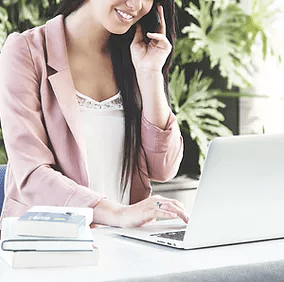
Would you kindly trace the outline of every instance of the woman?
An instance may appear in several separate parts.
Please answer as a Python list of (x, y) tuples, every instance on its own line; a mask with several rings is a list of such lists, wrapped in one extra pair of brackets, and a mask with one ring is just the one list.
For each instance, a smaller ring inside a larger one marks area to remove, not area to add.
[[(65, 0), (62, 4), (55, 17), (42, 26), (28, 30), (20, 34), (15, 32), (9, 36), (2, 50), (0, 63), (1, 119), (5, 143), (9, 161), (6, 176), (5, 198), (2, 216), (18, 216), (34, 205), (80, 206), (93, 208), (94, 224), (98, 223), (116, 226), (140, 226), (158, 217), (173, 218), (179, 216), (187, 223), (188, 219), (181, 202), (151, 195), (150, 179), (164, 182), (176, 174), (182, 157), (183, 143), (176, 120), (168, 105), (167, 96), (167, 74), (173, 40), (173, 1), (165, 0), (163, 4), (168, 25), (167, 29), (162, 5), (153, 0)], [(149, 44), (144, 40), (140, 18), (148, 14), (152, 7), (158, 11), (160, 22), (156, 33), (147, 33)]]

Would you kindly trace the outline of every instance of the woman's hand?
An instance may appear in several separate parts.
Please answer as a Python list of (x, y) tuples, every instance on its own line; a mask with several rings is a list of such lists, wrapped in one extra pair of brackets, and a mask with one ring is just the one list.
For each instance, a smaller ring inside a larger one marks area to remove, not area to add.
[(120, 224), (121, 227), (136, 227), (141, 226), (154, 220), (157, 218), (173, 219), (179, 217), (186, 223), (188, 223), (188, 217), (184, 209), (183, 205), (179, 201), (172, 199), (166, 198), (159, 196), (153, 196), (135, 204), (129, 206), (125, 206), (121, 208)]
[(172, 50), (172, 46), (168, 40), (166, 36), (166, 25), (164, 17), (163, 8), (159, 3), (157, 7), (161, 22), (159, 27), (156, 33), (147, 33), (147, 37), (151, 39), (151, 40), (148, 44), (143, 41), (142, 29), (140, 24), (137, 25), (136, 32), (133, 41), (130, 46), (132, 61), (135, 68), (136, 72), (148, 70), (158, 71), (162, 71), (162, 67), (163, 67), (167, 58)]
[(163, 7), (159, 4), (157, 7), (160, 19), (160, 24), (156, 33), (147, 33), (147, 35), (151, 40), (148, 44), (143, 41), (143, 35), (141, 25), (138, 24), (135, 35), (130, 47), (132, 62), (135, 68), (138, 87), (140, 91), (142, 99), (142, 105), (144, 117), (151, 123), (157, 127), (163, 130), (166, 128), (170, 110), (165, 92), (164, 83), (164, 77), (162, 71), (162, 69), (165, 64), (167, 58), (172, 50), (172, 46), (166, 36), (166, 25), (163, 11)]
[(96, 224), (102, 224), (111, 226), (126, 227), (136, 227), (141, 226), (158, 218), (168, 218), (168, 219), (180, 217), (185, 223), (188, 223), (188, 217), (184, 209), (183, 205), (179, 201), (172, 199), (162, 197), (157, 195), (148, 198), (135, 204), (127, 206), (119, 204), (113, 203), (106, 199), (102, 199), (96, 206), (93, 211), (94, 220), (90, 227), (95, 227)]

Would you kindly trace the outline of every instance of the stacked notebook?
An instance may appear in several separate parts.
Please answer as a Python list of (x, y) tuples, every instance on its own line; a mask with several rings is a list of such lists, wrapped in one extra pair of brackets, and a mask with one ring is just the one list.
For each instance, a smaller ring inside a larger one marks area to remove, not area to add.
[(35, 206), (19, 218), (15, 217), (5, 218), (2, 220), (1, 243), (0, 255), (4, 261), (14, 268), (49, 267), (86, 265), (97, 265), (98, 261), (98, 249), (94, 246), (93, 237), (89, 226), (92, 221), (92, 209), (86, 208), (61, 207), (39, 206)]

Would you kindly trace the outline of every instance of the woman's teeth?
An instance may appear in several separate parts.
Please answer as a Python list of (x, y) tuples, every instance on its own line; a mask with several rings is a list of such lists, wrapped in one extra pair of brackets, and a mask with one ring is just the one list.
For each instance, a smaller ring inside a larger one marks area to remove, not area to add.
[(133, 19), (133, 16), (130, 15), (123, 12), (119, 10), (116, 11), (124, 18), (124, 19), (129, 20)]

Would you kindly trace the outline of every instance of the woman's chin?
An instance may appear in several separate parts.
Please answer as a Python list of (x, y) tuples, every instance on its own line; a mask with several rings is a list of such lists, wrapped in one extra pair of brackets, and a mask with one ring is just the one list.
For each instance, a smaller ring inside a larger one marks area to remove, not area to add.
[(109, 29), (109, 31), (113, 34), (118, 35), (122, 35), (128, 32), (132, 26), (127, 27), (129, 28), (121, 28), (115, 27), (117, 28)]

